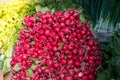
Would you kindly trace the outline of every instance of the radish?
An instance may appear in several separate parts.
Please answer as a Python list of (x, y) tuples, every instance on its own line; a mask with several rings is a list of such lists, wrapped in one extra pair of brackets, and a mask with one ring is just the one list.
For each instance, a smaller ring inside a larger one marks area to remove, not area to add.
[(17, 45), (15, 47), (13, 56), (11, 61), (11, 65), (12, 79), (19, 80), (95, 80), (96, 74), (97, 73), (96, 68), (101, 65), (101, 54), (97, 41), (94, 40), (94, 36), (90, 30), (90, 25), (86, 23), (80, 23), (79, 16), (78, 12), (72, 9), (68, 10), (70, 11), (64, 12), (54, 12), (53, 15), (49, 12), (51, 11), (47, 11), (43, 14), (40, 10), (37, 14), (37, 19), (33, 16), (29, 16), (24, 19), (24, 23), (26, 27), (21, 30), (19, 34), (19, 41)]

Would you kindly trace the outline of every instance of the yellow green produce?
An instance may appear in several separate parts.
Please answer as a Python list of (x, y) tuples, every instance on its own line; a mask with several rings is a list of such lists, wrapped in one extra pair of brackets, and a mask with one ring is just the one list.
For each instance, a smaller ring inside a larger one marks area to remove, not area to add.
[(9, 71), (9, 64), (12, 54), (13, 48), (16, 42), (17, 42), (18, 34), (20, 30), (23, 26), (22, 22), (24, 17), (28, 15), (30, 15), (34, 14), (35, 10), (35, 4), (34, 0), (0, 0), (0, 54), (1, 54), (5, 57), (3, 58), (4, 62), (4, 67), (3, 69), (5, 73)]

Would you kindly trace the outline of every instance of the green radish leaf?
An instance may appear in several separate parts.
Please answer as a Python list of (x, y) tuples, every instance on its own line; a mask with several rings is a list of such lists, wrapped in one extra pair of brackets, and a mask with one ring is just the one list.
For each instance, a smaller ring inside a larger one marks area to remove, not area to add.
[(81, 67), (84, 67), (86, 63), (84, 62), (82, 62), (81, 65)]
[(30, 68), (28, 68), (28, 70), (27, 77), (31, 77), (33, 74), (33, 70)]
[(17, 72), (21, 70), (20, 66), (17, 64), (16, 64), (13, 69), (13, 70)]
[(49, 67), (47, 66), (43, 66), (42, 69), (43, 70)]
[(38, 63), (40, 61), (36, 58), (32, 58), (32, 60), (36, 63)]
[(37, 68), (37, 65), (33, 64), (32, 63), (31, 69), (34, 70)]
[(30, 55), (27, 60), (28, 63), (30, 60)]
[(36, 44), (36, 42), (32, 40), (30, 44), (32, 44), (32, 45)]
[(30, 30), (24, 30), (24, 32), (30, 32)]
[(61, 50), (63, 48), (64, 44), (63, 42), (62, 44), (57, 48)]

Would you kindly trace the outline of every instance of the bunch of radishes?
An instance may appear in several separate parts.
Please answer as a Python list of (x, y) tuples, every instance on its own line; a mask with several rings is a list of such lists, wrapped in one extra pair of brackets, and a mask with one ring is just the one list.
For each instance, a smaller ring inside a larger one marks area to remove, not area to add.
[(24, 24), (27, 26), (21, 30), (19, 36), (19, 41), (16, 45), (14, 49), (14, 53), (11, 62), (11, 64), (12, 80), (95, 80), (96, 73), (98, 72), (98, 68), (101, 64), (101, 55), (100, 50), (98, 46), (98, 42), (95, 41), (92, 33), (90, 30), (90, 25), (86, 23), (80, 23), (79, 17), (79, 13), (76, 11), (72, 9), (68, 10), (70, 11), (64, 12), (54, 12), (53, 15), (48, 11), (46, 11), (43, 15), (43, 13), (39, 11), (36, 15), (35, 17), (31, 16), (29, 16), (24, 19)]

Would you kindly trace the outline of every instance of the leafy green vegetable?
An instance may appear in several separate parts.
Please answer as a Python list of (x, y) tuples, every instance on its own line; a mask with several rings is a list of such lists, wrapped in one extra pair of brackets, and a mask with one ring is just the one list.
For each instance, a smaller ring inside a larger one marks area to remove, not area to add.
[(43, 66), (42, 69), (43, 70), (49, 67), (47, 66)]
[(30, 68), (28, 68), (28, 71), (27, 76), (29, 77), (33, 75), (33, 70)]
[(23, 26), (23, 18), (28, 15), (31, 15), (35, 13), (35, 2), (32, 0), (12, 0), (12, 2), (10, 1), (8, 5), (8, 3), (2, 4), (0, 4), (0, 10), (1, 8), (0, 13), (0, 54), (1, 52), (4, 56), (3, 60), (4, 62), (4, 66), (3, 68), (5, 74), (7, 72), (10, 71), (10, 59), (12, 55), (13, 51), (13, 48), (16, 43), (18, 39), (18, 34), (21, 28), (23, 28), (24, 24)]
[[(103, 68), (103, 72), (98, 75), (97, 80), (103, 80), (104, 80), (105, 79), (102, 79), (100, 78), (102, 77), (106, 79), (105, 80), (110, 80), (112, 79), (119, 80), (120, 76), (120, 43), (119, 45), (120, 39), (120, 35), (118, 35), (118, 32), (115, 32), (115, 36), (111, 37), (110, 38), (108, 42), (106, 43), (102, 43), (101, 46), (100, 45), (103, 55), (103, 66), (102, 64)], [(106, 78), (104, 77), (108, 77)]]
[(11, 58), (8, 58), (4, 60), (3, 68), (4, 74), (9, 72), (10, 70), (10, 64)]
[(31, 41), (31, 43), (33, 46), (36, 42), (35, 41)]
[(21, 70), (20, 66), (17, 64), (16, 64), (13, 69), (13, 70), (17, 72)]
[(110, 78), (108, 74), (107, 75), (106, 71), (104, 71), (99, 74), (98, 75), (96, 80), (110, 80)]
[(30, 32), (30, 30), (24, 30), (24, 32)]
[(90, 18), (91, 23), (92, 21), (92, 26), (94, 30), (96, 30), (101, 33), (105, 33), (109, 31), (110, 32), (111, 32), (119, 28), (120, 18), (120, 17), (118, 17), (120, 13), (120, 0), (79, 0), (79, 2), (80, 4), (78, 5), (82, 4), (82, 7), (85, 12), (85, 14), (87, 14)]
[(64, 44), (63, 42), (62, 44), (57, 48), (61, 50), (63, 48)]
[(32, 63), (31, 69), (34, 70), (37, 68), (37, 65), (33, 64)]
[(39, 62), (38, 58), (32, 58), (33, 61), (37, 64)]

